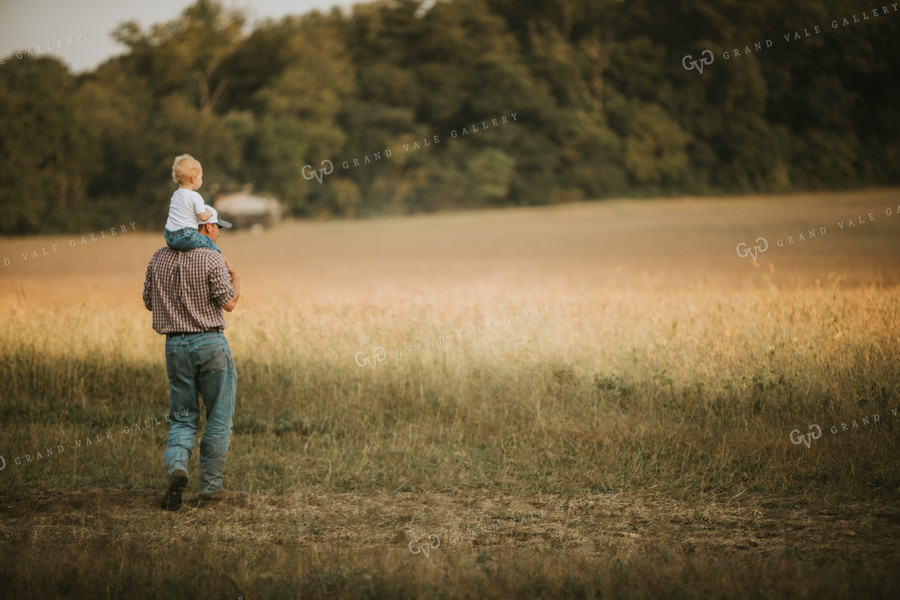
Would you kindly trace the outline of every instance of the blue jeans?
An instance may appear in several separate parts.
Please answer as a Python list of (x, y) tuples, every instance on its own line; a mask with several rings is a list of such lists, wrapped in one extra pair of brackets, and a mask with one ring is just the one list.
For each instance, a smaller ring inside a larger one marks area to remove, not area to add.
[(199, 233), (198, 229), (189, 227), (174, 231), (164, 230), (164, 237), (168, 246), (173, 250), (182, 251), (186, 251), (198, 248), (205, 247), (221, 252), (213, 241), (209, 238)]
[(221, 489), (228, 450), (232, 432), (237, 376), (230, 349), (222, 332), (171, 336), (165, 343), (166, 367), (169, 383), (169, 408), (170, 424), (167, 447), (162, 456), (168, 477), (176, 468), (188, 473), (188, 463), (192, 455), (199, 423), (200, 409), (198, 395), (202, 397), (206, 413), (206, 425), (200, 445), (200, 494), (211, 494)]

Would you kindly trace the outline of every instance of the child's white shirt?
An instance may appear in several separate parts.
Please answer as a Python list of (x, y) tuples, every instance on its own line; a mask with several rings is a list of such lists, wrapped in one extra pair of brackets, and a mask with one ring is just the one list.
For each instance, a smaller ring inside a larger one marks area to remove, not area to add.
[(201, 195), (195, 191), (183, 188), (178, 188), (173, 194), (170, 203), (170, 207), (166, 224), (165, 229), (169, 231), (176, 231), (188, 227), (197, 228), (199, 224), (198, 214), (202, 213), (206, 210), (204, 201)]

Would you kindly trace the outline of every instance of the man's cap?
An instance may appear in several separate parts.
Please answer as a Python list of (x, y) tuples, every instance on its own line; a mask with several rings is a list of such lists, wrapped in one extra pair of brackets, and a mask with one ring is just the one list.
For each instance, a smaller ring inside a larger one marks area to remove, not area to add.
[(232, 228), (232, 224), (229, 222), (219, 218), (217, 210), (211, 206), (207, 205), (204, 205), (204, 208), (211, 211), (212, 215), (207, 221), (201, 221), (200, 224), (206, 223), (209, 224), (216, 224), (222, 228)]

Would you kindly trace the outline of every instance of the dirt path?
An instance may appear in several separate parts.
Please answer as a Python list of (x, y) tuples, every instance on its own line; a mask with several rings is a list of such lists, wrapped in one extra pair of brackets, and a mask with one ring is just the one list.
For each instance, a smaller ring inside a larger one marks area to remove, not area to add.
[[(689, 502), (647, 494), (622, 493), (567, 499), (549, 496), (523, 497), (454, 496), (441, 494), (298, 494), (287, 496), (254, 495), (250, 507), (198, 508), (188, 505), (178, 513), (165, 513), (157, 508), (157, 494), (96, 490), (55, 494), (45, 493), (29, 498), (0, 498), (4, 546), (17, 546), (37, 531), (58, 541), (117, 538), (139, 535), (146, 542), (164, 542), (169, 534), (158, 522), (203, 523), (207, 528), (184, 527), (181, 539), (239, 536), (245, 544), (272, 544), (315, 548), (339, 543), (360, 550), (392, 550), (408, 548), (411, 554), (429, 553), (446, 552), (477, 552), (486, 548), (510, 550), (551, 548), (573, 552), (586, 559), (609, 554), (611, 549), (631, 554), (648, 548), (666, 548), (678, 554), (704, 553), (724, 557), (741, 554), (765, 557), (790, 549), (815, 556), (838, 548), (862, 558), (869, 556), (883, 558), (900, 556), (900, 506), (884, 500), (766, 498)], [(71, 528), (76, 521), (84, 527)]]

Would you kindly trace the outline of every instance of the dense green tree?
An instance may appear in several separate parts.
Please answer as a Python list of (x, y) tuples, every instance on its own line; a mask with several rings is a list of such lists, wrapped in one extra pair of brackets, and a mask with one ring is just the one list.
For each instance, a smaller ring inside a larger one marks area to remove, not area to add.
[(82, 116), (71, 98), (76, 88), (75, 80), (57, 59), (48, 57), (28, 57), (0, 70), (0, 155), (3, 159), (0, 163), (0, 234), (37, 233), (65, 225), (73, 212), (78, 211), (84, 201), (86, 161), (91, 158), (90, 143)]
[[(900, 52), (900, 13), (851, 21), (864, 10), (853, 0), (742, 0), (657, 2), (646, 0), (382, 0), (356, 5), (349, 14), (336, 10), (266, 21), (249, 28), (246, 16), (213, 0), (198, 0), (174, 20), (143, 29), (134, 22), (123, 23), (113, 34), (128, 50), (85, 75), (74, 77), (55, 59), (34, 57), (0, 66), (0, 145), (6, 159), (0, 167), (0, 232), (23, 233), (53, 228), (84, 228), (127, 219), (161, 229), (172, 187), (170, 172), (173, 156), (190, 151), (205, 165), (204, 194), (246, 184), (280, 199), (294, 215), (359, 217), (487, 206), (528, 205), (626, 195), (761, 192), (897, 184), (900, 153)], [(515, 122), (452, 139), (449, 131), (515, 112)], [(715, 60), (702, 71), (685, 69), (681, 57), (712, 51)], [(318, 169), (329, 160), (335, 170), (318, 181), (302, 169)]]

